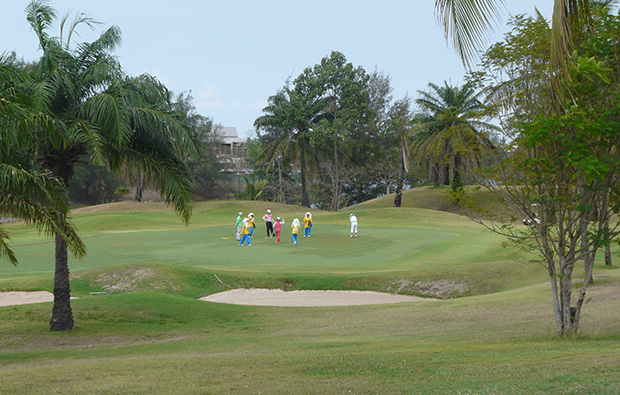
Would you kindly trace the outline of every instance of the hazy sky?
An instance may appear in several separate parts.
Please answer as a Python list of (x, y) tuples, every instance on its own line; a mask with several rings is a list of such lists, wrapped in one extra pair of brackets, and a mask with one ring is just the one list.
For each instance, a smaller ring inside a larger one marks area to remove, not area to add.
[[(173, 92), (191, 91), (198, 112), (213, 119), (217, 124), (236, 127), (241, 137), (253, 136), (253, 122), (262, 112), (268, 98), (284, 85), (288, 77), (297, 77), (306, 67), (315, 65), (334, 50), (341, 51), (354, 66), (362, 66), (368, 73), (376, 69), (391, 76), (395, 99), (424, 90), (429, 82), (440, 84), (445, 80), (461, 84), (465, 70), (452, 49), (447, 44), (435, 18), (433, 0), (317, 0), (307, 1), (285, 0), (244, 1), (182, 0), (173, 1), (153, 0), (57, 0), (49, 3), (60, 14), (82, 12), (103, 23), (93, 33), (84, 25), (76, 41), (91, 41), (109, 26), (116, 25), (121, 29), (123, 40), (121, 48), (115, 52), (127, 74), (134, 75), (149, 73), (157, 77)], [(0, 52), (13, 51), (27, 60), (33, 60), (40, 56), (36, 37), (27, 23), (24, 12), (29, 0), (4, 1), (0, 18)], [(493, 42), (499, 40), (509, 14), (533, 14), (535, 6), (549, 20), (553, 2), (549, 0), (506, 0), (507, 10)], [(52, 33), (57, 36), (60, 30), (56, 25)]]

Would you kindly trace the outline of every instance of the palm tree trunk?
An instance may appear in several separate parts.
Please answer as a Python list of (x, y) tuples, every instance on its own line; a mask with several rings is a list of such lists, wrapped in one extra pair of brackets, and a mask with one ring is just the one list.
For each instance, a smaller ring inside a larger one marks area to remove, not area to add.
[(68, 263), (68, 255), (66, 243), (58, 233), (55, 237), (55, 264), (54, 287), (54, 299), (50, 329), (52, 331), (62, 331), (74, 329), (74, 322), (70, 300), (70, 279)]
[(404, 179), (404, 174), (405, 172), (404, 165), (401, 160), (401, 170), (398, 177), (397, 182), (395, 197), (393, 205), (393, 207), (401, 207), (402, 201), (402, 194)]
[[(55, 263), (54, 286), (54, 301), (50, 326), (50, 331), (64, 331), (73, 329), (74, 323), (70, 300), (70, 275), (68, 263), (68, 252), (66, 243), (59, 234), (55, 234)], [(68, 188), (74, 173), (73, 164), (69, 163), (60, 165), (53, 170), (54, 175), (62, 179), (67, 189)], [(64, 229), (65, 225), (66, 212), (61, 217), (59, 226)]]
[(333, 176), (334, 178), (332, 196), (332, 211), (338, 211), (339, 207), (339, 192), (340, 188), (339, 177), (339, 160), (337, 146), (337, 140), (334, 140), (334, 165), (335, 167)]
[(445, 164), (443, 168), (443, 178), (442, 185), (447, 186), (451, 185), (450, 184), (450, 167), (449, 163), (447, 164)]
[(139, 172), (136, 181), (136, 193), (134, 199), (134, 201), (138, 202), (142, 202), (143, 198), (144, 177), (144, 174), (142, 170), (139, 170)]
[(282, 165), (281, 160), (280, 158), (277, 162), (278, 166), (278, 178), (279, 182), (278, 184), (279, 198), (278, 196), (279, 203), (284, 203), (283, 187), (282, 172)]
[(309, 207), (310, 205), (309, 192), (308, 188), (309, 188), (307, 180), (307, 171), (306, 166), (307, 168), (305, 157), (305, 153), (302, 149), (300, 156), (300, 160), (301, 182), (302, 192), (301, 205), (305, 207)]

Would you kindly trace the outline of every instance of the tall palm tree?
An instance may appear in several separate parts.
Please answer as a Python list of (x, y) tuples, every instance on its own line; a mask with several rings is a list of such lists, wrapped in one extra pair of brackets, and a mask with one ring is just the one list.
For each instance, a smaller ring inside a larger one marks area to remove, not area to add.
[(412, 125), (412, 116), (410, 109), (411, 100), (407, 95), (404, 99), (396, 101), (391, 107), (388, 113), (389, 121), (389, 129), (395, 135), (399, 151), (399, 170), (393, 207), (401, 207), (403, 186), (405, 178), (409, 172), (410, 164), (409, 156), (410, 154), (410, 146), (409, 142)]
[[(60, 38), (53, 37), (47, 32), (56, 17), (56, 12), (43, 1), (34, 0), (26, 8), (27, 19), (38, 38), (42, 55), (33, 73), (36, 82), (38, 107), (41, 111), (40, 121), (37, 126), (39, 162), (67, 186), (71, 183), (75, 167), (88, 154), (95, 163), (104, 164), (119, 172), (129, 166), (141, 169), (161, 191), (166, 203), (173, 204), (186, 223), (191, 215), (191, 189), (188, 169), (184, 162), (183, 150), (195, 151), (195, 140), (189, 131), (167, 111), (171, 106), (168, 91), (148, 78), (137, 81), (125, 77), (117, 60), (111, 53), (121, 42), (119, 28), (112, 27), (103, 32), (98, 39), (90, 43), (82, 43), (73, 50), (71, 40), (77, 27), (85, 24), (92, 27), (97, 23), (81, 14), (76, 16), (68, 31), (63, 30), (67, 17), (62, 19)], [(70, 290), (67, 248), (64, 239), (56, 234), (56, 260), (54, 284), (54, 304), (50, 326), (51, 330), (65, 330), (73, 328), (74, 324), (70, 302)], [(66, 210), (59, 223), (59, 228), (64, 229)]]
[(311, 143), (311, 128), (320, 112), (322, 105), (310, 99), (311, 96), (300, 91), (299, 85), (292, 89), (287, 86), (268, 99), (268, 105), (263, 109), (264, 115), (256, 119), (254, 125), (258, 130), (262, 130), (269, 134), (269, 143), (265, 148), (261, 158), (271, 165), (278, 159), (298, 164), (300, 171), (302, 194), (301, 206), (310, 207), (309, 174), (316, 163), (316, 156)]
[(480, 166), (480, 161), (486, 150), (492, 148), (493, 144), (489, 136), (489, 131), (496, 129), (494, 125), (482, 121), (484, 107), (479, 98), (481, 93), (476, 91), (472, 85), (468, 83), (461, 87), (448, 85), (446, 81), (442, 87), (429, 82), (430, 92), (418, 91), (420, 97), (415, 101), (424, 113), (417, 120), (412, 148), (419, 160), (428, 163), (430, 168), (434, 169), (435, 175), (442, 178), (441, 183), (448, 186), (451, 180), (458, 180), (464, 168), (474, 168)]

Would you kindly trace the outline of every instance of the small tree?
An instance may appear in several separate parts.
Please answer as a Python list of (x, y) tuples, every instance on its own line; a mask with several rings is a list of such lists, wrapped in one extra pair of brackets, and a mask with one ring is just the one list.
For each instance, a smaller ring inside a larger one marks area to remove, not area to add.
[[(538, 212), (536, 221), (530, 221), (525, 229), (505, 221), (501, 226), (490, 226), (479, 219), (473, 218), (491, 229), (508, 236), (521, 248), (538, 253), (538, 259), (534, 260), (546, 268), (550, 277), (557, 333), (564, 335), (573, 333), (578, 329), (587, 288), (591, 281), (595, 254), (600, 246), (608, 244), (618, 233), (618, 221), (608, 227), (609, 219), (620, 211), (620, 153), (618, 149), (620, 138), (617, 133), (620, 128), (620, 94), (615, 83), (610, 85), (610, 69), (594, 58), (578, 57), (570, 68), (572, 82), (564, 97), (572, 97), (565, 104), (566, 112), (538, 116), (532, 121), (519, 124), (516, 136), (510, 148), (512, 154), (480, 179), (484, 185), (515, 212), (528, 217), (535, 206)], [(574, 269), (579, 262), (585, 262), (585, 276), (575, 303), (573, 297)]]

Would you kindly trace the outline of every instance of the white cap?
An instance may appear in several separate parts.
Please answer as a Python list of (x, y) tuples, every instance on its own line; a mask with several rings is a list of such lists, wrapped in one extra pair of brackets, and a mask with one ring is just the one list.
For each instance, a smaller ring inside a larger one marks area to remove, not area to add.
[(249, 222), (249, 219), (248, 218), (244, 218), (243, 221), (244, 222)]
[(247, 216), (252, 217), (255, 215), (253, 213), (248, 213), (250, 214)]
[(310, 212), (306, 212), (305, 216), (306, 215), (307, 216), (311, 215)]
[(238, 215), (240, 215), (240, 216), (244, 214), (241, 212), (239, 212)]
[(352, 212), (350, 215), (350, 217), (354, 215)]
[(271, 210), (269, 209), (267, 209), (267, 213), (271, 213)]

